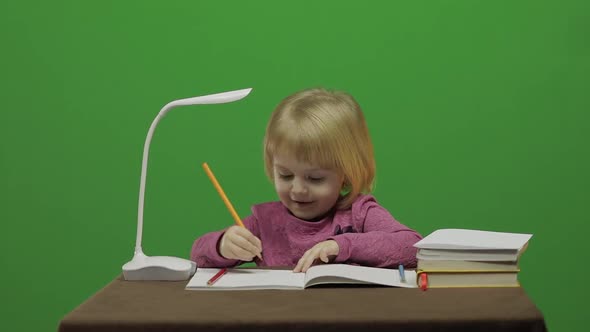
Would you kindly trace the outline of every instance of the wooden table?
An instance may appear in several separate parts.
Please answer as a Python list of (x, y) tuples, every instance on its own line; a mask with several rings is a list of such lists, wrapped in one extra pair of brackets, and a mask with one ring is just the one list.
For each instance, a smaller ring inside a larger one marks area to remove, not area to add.
[(126, 281), (120, 276), (113, 281), (63, 318), (59, 326), (59, 332), (122, 331), (269, 331), (277, 332), (300, 331), (369, 331), (373, 332), (388, 331), (546, 331), (546, 325), (542, 314), (530, 300), (522, 288), (487, 288), (431, 289), (427, 290), (379, 287), (349, 287), (344, 286), (298, 290), (216, 291), (189, 291), (184, 289), (187, 281), (175, 282), (153, 281)]

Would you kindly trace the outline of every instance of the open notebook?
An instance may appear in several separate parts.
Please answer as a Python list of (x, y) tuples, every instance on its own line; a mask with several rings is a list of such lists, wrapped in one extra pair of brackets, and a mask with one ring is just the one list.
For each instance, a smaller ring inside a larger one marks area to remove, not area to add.
[(290, 270), (244, 269), (237, 268), (231, 269), (212, 285), (207, 285), (207, 281), (221, 269), (211, 268), (199, 268), (186, 286), (186, 290), (244, 290), (267, 289), (304, 289), (315, 285), (328, 284), (359, 284), (411, 288), (416, 288), (416, 272), (405, 270), (405, 282), (401, 281), (399, 271), (395, 269), (374, 268), (342, 264), (313, 265), (306, 273), (295, 273)]

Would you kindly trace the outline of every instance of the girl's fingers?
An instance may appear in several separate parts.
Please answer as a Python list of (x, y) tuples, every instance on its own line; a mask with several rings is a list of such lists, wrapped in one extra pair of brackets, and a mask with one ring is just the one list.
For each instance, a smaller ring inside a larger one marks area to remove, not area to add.
[(294, 269), (293, 272), (301, 272), (301, 268), (303, 260), (304, 255), (303, 257), (299, 259), (297, 264)]
[(254, 244), (247, 239), (239, 235), (234, 238), (232, 242), (237, 246), (246, 251), (252, 255), (252, 257), (257, 256), (259, 256), (261, 252), (259, 248)]
[(256, 247), (258, 253), (262, 252), (262, 245), (260, 239), (259, 239), (255, 236), (247, 229), (243, 227), (240, 227), (236, 229), (236, 234), (242, 237), (250, 243), (255, 247)]
[(313, 264), (316, 259), (318, 258), (320, 249), (312, 248), (309, 252), (302, 265), (302, 272), (306, 272)]
[(323, 250), (320, 250), (320, 258), (322, 262), (326, 263), (330, 262), (329, 261), (328, 255), (325, 249), (321, 249)]
[(329, 248), (323, 243), (317, 245), (306, 251), (302, 257), (301, 257), (293, 271), (296, 272), (306, 272), (316, 261), (318, 259), (325, 263), (329, 263), (330, 258), (329, 257), (330, 253), (328, 252)]
[(304, 254), (299, 260), (294, 270), (292, 271), (297, 272), (304, 272), (303, 269), (303, 267), (306, 261), (307, 256), (310, 254), (310, 250), (309, 250), (304, 253)]
[(237, 259), (245, 261), (250, 261), (256, 255), (252, 255), (249, 251), (244, 250), (244, 249), (232, 243), (232, 244), (229, 249), (234, 256), (234, 259)]

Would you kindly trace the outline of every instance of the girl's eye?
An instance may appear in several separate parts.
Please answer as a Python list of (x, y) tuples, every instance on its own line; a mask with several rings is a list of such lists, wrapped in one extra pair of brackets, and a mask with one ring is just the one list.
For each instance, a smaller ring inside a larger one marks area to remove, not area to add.
[(287, 180), (291, 179), (293, 176), (294, 175), (280, 174), (279, 172), (279, 175), (280, 179)]
[(307, 178), (312, 182), (315, 183), (320, 183), (325, 180), (324, 179), (323, 177), (311, 177)]

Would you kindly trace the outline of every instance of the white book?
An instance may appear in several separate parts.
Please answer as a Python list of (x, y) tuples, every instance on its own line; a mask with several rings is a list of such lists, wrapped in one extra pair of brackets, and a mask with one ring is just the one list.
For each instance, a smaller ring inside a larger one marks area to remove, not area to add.
[(519, 257), (525, 249), (528, 242), (533, 234), (510, 233), (462, 229), (440, 229), (435, 231), (413, 245), (418, 248), (417, 258), (427, 260), (464, 260), (487, 261), (517, 261)]
[(449, 250), (427, 249), (419, 249), (416, 256), (418, 260), (454, 260), (477, 261), (510, 261), (514, 262), (518, 261), (521, 252), (513, 251), (508, 252), (504, 251), (474, 250)]
[(410, 288), (417, 288), (416, 272), (412, 270), (405, 270), (405, 281), (401, 280), (399, 270), (393, 269), (375, 268), (342, 264), (313, 265), (306, 273), (295, 273), (290, 270), (278, 270), (247, 268), (229, 268), (224, 275), (211, 285), (206, 282), (222, 269), (214, 268), (198, 268), (195, 274), (189, 281), (186, 287), (187, 290), (248, 290), (271, 289), (290, 289), (299, 290), (316, 285), (327, 284), (354, 284), (375, 285)]
[(428, 272), (428, 288), (466, 287), (516, 287), (520, 286), (518, 279), (518, 273), (514, 271), (512, 272), (505, 272), (498, 271), (494, 272), (451, 272), (447, 273), (443, 272)]
[(517, 261), (479, 261), (457, 260), (444, 260), (422, 259), (418, 259), (417, 270), (428, 271), (426, 272), (443, 271), (463, 272), (486, 271), (508, 271), (519, 272), (519, 267)]
[(414, 246), (421, 249), (440, 249), (463, 250), (496, 250), (519, 251), (529, 241), (532, 236), (531, 234), (512, 233), (461, 229), (440, 229), (435, 231), (416, 243)]

